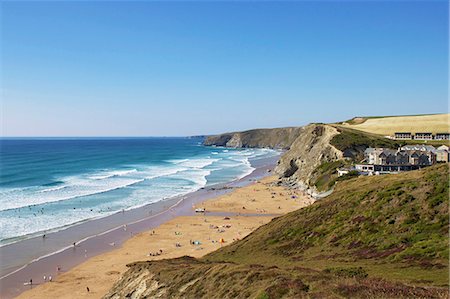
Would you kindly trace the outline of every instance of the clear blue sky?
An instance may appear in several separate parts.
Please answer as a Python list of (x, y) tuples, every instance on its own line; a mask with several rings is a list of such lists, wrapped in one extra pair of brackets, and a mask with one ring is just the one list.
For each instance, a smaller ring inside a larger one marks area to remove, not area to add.
[(66, 2), (19, 2), (1, 2), (2, 136), (159, 136), (203, 134), (263, 127), (295, 126), (315, 122), (330, 122), (348, 119), (354, 116), (436, 113), (448, 112), (448, 1), (425, 1), (279, 2)]

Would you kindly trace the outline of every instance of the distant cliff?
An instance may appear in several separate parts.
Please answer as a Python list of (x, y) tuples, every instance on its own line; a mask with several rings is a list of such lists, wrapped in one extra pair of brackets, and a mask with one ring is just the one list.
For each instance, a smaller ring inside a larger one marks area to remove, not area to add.
[(302, 130), (301, 127), (289, 127), (287, 128), (261, 129), (257, 129), (240, 132), (235, 132), (209, 136), (204, 140), (204, 145), (211, 146), (217, 146), (253, 148), (265, 148), (284, 149), (288, 149), (298, 136)]

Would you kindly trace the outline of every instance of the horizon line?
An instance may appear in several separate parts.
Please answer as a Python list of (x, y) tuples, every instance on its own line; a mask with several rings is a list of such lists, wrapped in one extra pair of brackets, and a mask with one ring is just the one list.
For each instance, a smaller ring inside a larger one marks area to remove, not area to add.
[(114, 136), (115, 135), (107, 136), (0, 136), (0, 139), (9, 139), (7, 138), (16, 139), (22, 138), (33, 139), (42, 139), (47, 138), (58, 139), (69, 138), (74, 139), (79, 138), (83, 138), (87, 139), (92, 138), (184, 138), (201, 137), (215, 135), (213, 134), (201, 134), (199, 135), (190, 135), (180, 136), (182, 135), (176, 136), (162, 136), (164, 135), (158, 136), (118, 136), (120, 135)]

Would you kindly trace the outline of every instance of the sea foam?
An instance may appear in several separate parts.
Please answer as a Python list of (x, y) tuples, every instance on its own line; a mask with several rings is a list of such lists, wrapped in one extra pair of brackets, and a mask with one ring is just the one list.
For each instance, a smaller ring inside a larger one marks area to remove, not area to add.
[[(67, 176), (54, 176), (51, 180), (39, 185), (32, 185), (21, 187), (0, 187), (0, 245), (45, 231), (57, 230), (86, 220), (106, 216), (124, 209), (130, 209), (172, 197), (186, 194), (211, 184), (224, 183), (240, 178), (250, 173), (254, 170), (249, 160), (274, 155), (273, 151), (254, 149), (224, 149), (220, 151), (216, 148), (195, 147), (199, 153), (194, 155), (190, 154), (188, 158), (164, 159), (153, 162), (128, 163), (112, 168), (103, 167)], [(185, 150), (193, 150), (187, 146)]]

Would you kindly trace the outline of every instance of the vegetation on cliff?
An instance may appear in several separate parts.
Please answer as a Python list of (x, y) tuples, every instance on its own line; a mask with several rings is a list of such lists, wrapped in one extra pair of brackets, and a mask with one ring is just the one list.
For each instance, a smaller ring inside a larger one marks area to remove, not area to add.
[(339, 178), (337, 174), (337, 168), (350, 165), (351, 163), (360, 162), (363, 158), (364, 150), (369, 147), (380, 147), (397, 148), (407, 143), (388, 139), (378, 135), (339, 126), (320, 124), (312, 124), (304, 127), (291, 145), (289, 150), (281, 157), (278, 165), (275, 170), (283, 179), (293, 184), (298, 184), (307, 187), (312, 187), (319, 191), (325, 191), (334, 187), (334, 183), (351, 177), (352, 175)]
[(379, 135), (364, 132), (348, 128), (336, 126), (339, 133), (331, 139), (330, 143), (339, 150), (343, 152), (344, 157), (350, 158), (354, 160), (359, 162), (363, 157), (364, 150), (369, 147), (374, 147), (397, 148), (407, 144), (403, 141), (398, 141), (385, 138)]
[(353, 178), (338, 184), (333, 194), (308, 207), (277, 218), (253, 232), (245, 238), (197, 260), (189, 258), (150, 262), (142, 262), (131, 265), (128, 273), (105, 298), (120, 298), (137, 294), (136, 298), (159, 295), (175, 298), (196, 298), (203, 296), (210, 298), (337, 298), (345, 297), (362, 298), (448, 298), (448, 231), (449, 219), (448, 187), (448, 164), (429, 167), (422, 170), (396, 175)]

